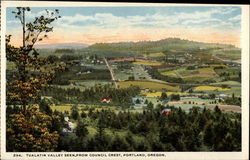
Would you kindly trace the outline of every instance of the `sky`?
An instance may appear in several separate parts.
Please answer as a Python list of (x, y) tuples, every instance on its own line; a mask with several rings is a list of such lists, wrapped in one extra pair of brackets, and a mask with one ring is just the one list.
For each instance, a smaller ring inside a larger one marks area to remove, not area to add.
[[(50, 36), (39, 43), (41, 44), (60, 43), (82, 43), (89, 44), (110, 42), (139, 41), (154, 41), (171, 37), (174, 37), (196, 41), (214, 43), (232, 44), (236, 46), (240, 47), (241, 24), (241, 8), (237, 6), (151, 6), (114, 6), (110, 7), (100, 6), (91, 7), (90, 5), (85, 7), (32, 7), (31, 12), (27, 12), (26, 17), (27, 21), (32, 21), (37, 16), (45, 14), (45, 9), (51, 10), (58, 9), (62, 18), (52, 23), (53, 31), (47, 35)], [(22, 44), (22, 29), (19, 21), (12, 12), (16, 8), (7, 8), (6, 21), (6, 34), (12, 34), (12, 44), (17, 46)]]

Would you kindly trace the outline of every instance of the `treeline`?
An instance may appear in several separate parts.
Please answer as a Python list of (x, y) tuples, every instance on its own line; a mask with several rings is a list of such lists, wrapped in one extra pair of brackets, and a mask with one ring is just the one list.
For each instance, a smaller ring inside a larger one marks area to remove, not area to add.
[(74, 53), (76, 51), (72, 49), (57, 49), (56, 48), (55, 53)]
[(46, 96), (50, 96), (62, 103), (100, 103), (101, 98), (105, 98), (107, 97), (111, 98), (111, 103), (114, 104), (121, 104), (123, 105), (131, 103), (131, 97), (138, 95), (140, 92), (140, 88), (136, 86), (131, 86), (127, 88), (123, 88), (117, 89), (109, 85), (106, 85), (102, 86), (96, 86), (88, 88), (83, 91), (82, 91), (78, 88), (71, 88), (65, 89), (58, 87), (53, 86), (47, 87), (43, 89), (41, 95)]
[[(148, 104), (148, 109), (146, 109), (141, 113), (137, 112), (123, 111), (117, 112), (106, 109), (94, 111), (92, 107), (84, 111), (87, 112), (80, 112), (74, 105), (71, 110), (71, 114), (67, 114), (56, 111), (53, 112), (50, 108), (49, 105), (43, 102), (40, 106), (40, 111), (53, 117), (49, 128), (47, 129), (59, 133), (59, 138), (55, 144), (57, 145), (54, 151), (241, 151), (241, 113), (233, 113), (222, 112), (217, 106), (213, 111), (196, 107), (191, 108), (188, 113), (178, 108), (168, 106), (171, 110), (171, 114), (167, 115), (160, 114), (163, 108), (164, 110), (164, 106), (159, 105), (155, 108), (150, 107), (151, 103)], [(30, 151), (28, 146), (29, 142), (25, 138), (26, 149), (23, 147), (18, 147), (11, 145), (11, 141), (7, 140), (8, 151)], [(68, 124), (64, 119), (66, 115), (77, 124), (77, 125), (73, 132), (63, 132), (62, 128), (68, 128)], [(18, 114), (19, 107), (9, 107), (8, 105), (6, 112), (7, 116), (7, 120)], [(46, 147), (50, 147), (49, 143)], [(32, 143), (33, 148), (35, 144)]]
[(223, 68), (220, 68), (218, 67), (214, 69), (217, 74), (221, 77), (223, 77), (223, 81), (234, 81), (241, 82), (241, 72), (240, 68), (237, 68), (237, 70), (233, 70), (233, 67), (231, 71), (229, 70), (223, 70)]
[(148, 68), (148, 73), (153, 77), (151, 78), (162, 80), (167, 82), (176, 83), (182, 83), (184, 82), (182, 78), (178, 78), (172, 77), (166, 75), (162, 75), (157, 69), (150, 68), (149, 70)]
[(70, 84), (70, 80), (101, 80), (99, 79), (106, 80), (111, 80), (111, 76), (109, 71), (107, 68), (101, 69), (94, 69), (90, 67), (86, 67), (77, 65), (70, 65), (63, 71), (57, 71), (55, 74), (54, 79), (50, 82), (51, 84), (64, 85), (68, 85)]
[(81, 55), (71, 55), (65, 54), (61, 56), (60, 57), (55, 55), (49, 55), (47, 58), (47, 60), (51, 63), (60, 62), (58, 61), (62, 62), (60, 61), (66, 62), (74, 60), (78, 60), (83, 58), (83, 56)]
[(110, 72), (107, 70), (92, 69), (88, 70), (84, 69), (83, 70), (76, 72), (77, 71), (72, 71), (70, 70), (66, 71), (56, 74), (55, 78), (51, 81), (51, 84), (64, 85), (68, 85), (70, 84), (70, 80), (101, 80), (99, 79), (106, 80), (111, 80)]
[[(159, 105), (156, 109), (144, 110), (143, 113), (121, 112), (117, 114), (109, 110), (103, 110), (94, 112), (90, 110), (88, 113), (83, 116), (78, 116), (77, 122), (78, 124), (75, 133), (61, 133), (58, 151), (64, 150), (65, 151), (241, 151), (241, 115), (237, 113), (222, 113), (217, 106), (214, 111), (212, 111), (205, 109), (202, 110), (196, 107), (194, 107), (187, 113), (180, 109), (172, 108), (171, 114), (165, 115), (159, 114), (163, 107)], [(87, 129), (88, 126), (94, 127), (98, 131), (94, 134)], [(88, 123), (88, 121), (95, 122), (93, 123)]]

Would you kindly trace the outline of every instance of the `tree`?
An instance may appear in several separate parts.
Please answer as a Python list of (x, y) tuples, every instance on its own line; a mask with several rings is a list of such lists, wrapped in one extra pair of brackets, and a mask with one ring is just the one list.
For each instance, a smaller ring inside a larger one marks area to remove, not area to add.
[(79, 111), (77, 106), (75, 105), (74, 104), (71, 108), (71, 117), (75, 120), (77, 120), (79, 117)]
[(127, 151), (129, 147), (129, 145), (124, 138), (118, 135), (115, 135), (115, 136), (111, 144), (111, 150), (114, 151)]
[(32, 22), (26, 22), (25, 16), (26, 12), (30, 12), (30, 7), (17, 7), (17, 10), (12, 12), (15, 16), (15, 17), (19, 19), (22, 26), (22, 47), (15, 47), (10, 44), (11, 35), (6, 36), (6, 56), (8, 61), (14, 62), (17, 69), (17, 71), (7, 82), (7, 104), (11, 104), (15, 103), (23, 106), (23, 110), (25, 111), (27, 105), (33, 101), (39, 99), (39, 93), (42, 87), (46, 85), (48, 81), (52, 80), (52, 75), (48, 69), (45, 73), (42, 69), (42, 66), (48, 65), (46, 58), (39, 58), (38, 56), (39, 54), (33, 46), (44, 38), (48, 37), (47, 33), (52, 32), (54, 28), (50, 24), (61, 16), (58, 16), (59, 12), (57, 9), (54, 11), (50, 11), (46, 10), (46, 14), (39, 17), (35, 17), (35, 20)]
[(162, 92), (160, 99), (163, 100), (167, 100), (167, 94), (164, 92)]
[(176, 101), (180, 100), (180, 95), (178, 94), (172, 94), (171, 96), (171, 100), (176, 100)]
[(150, 101), (147, 105), (147, 108), (150, 110), (152, 110), (154, 107), (153, 103), (151, 102)]
[[(61, 68), (51, 68), (44, 71), (42, 67), (48, 64), (46, 58), (39, 58), (36, 50), (33, 46), (44, 38), (48, 37), (47, 33), (52, 31), (53, 27), (49, 25), (57, 19), (60, 18), (58, 10), (50, 11), (46, 10), (46, 14), (35, 18), (34, 22), (26, 22), (25, 16), (26, 12), (30, 12), (30, 7), (18, 7), (14, 12), (15, 17), (19, 19), (22, 26), (22, 47), (15, 47), (10, 44), (11, 35), (6, 36), (6, 54), (7, 60), (14, 63), (16, 67), (16, 71), (9, 77), (6, 85), (7, 93), (7, 105), (12, 104), (10, 105), (16, 104), (22, 107), (22, 109), (19, 113), (7, 115), (7, 149), (9, 151), (54, 151), (57, 147), (59, 134), (55, 131), (51, 130), (52, 126), (57, 120), (57, 116), (44, 114), (44, 112), (51, 114), (51, 111), (47, 104), (40, 103), (41, 98), (39, 94), (41, 90), (53, 77), (53, 71), (57, 69), (63, 69)], [(33, 107), (36, 103), (40, 106)], [(38, 110), (39, 107), (41, 111)]]
[(49, 55), (47, 58), (47, 59), (50, 63), (54, 63), (58, 61), (59, 61), (59, 57), (58, 57), (54, 55)]
[(39, 104), (39, 110), (44, 113), (48, 115), (52, 115), (52, 110), (49, 105), (46, 101), (46, 99), (45, 101), (44, 99), (40, 101)]
[(88, 133), (88, 129), (87, 131), (86, 124), (82, 121), (78, 121), (78, 123), (76, 129), (76, 135), (79, 137), (85, 137)]
[(140, 102), (141, 104), (140, 99), (137, 98), (135, 102), (136, 104), (140, 104)]
[(25, 115), (21, 113), (15, 114), (11, 114), (7, 124), (7, 135), (6, 139), (7, 145), (7, 151), (24, 152), (37, 151), (35, 152), (43, 151), (41, 152), (49, 151), (53, 151), (57, 148), (59, 135), (57, 131), (51, 132), (49, 128), (51, 127), (52, 123), (52, 118), (49, 116), (41, 112), (36, 108), (35, 107), (31, 107), (26, 110), (26, 114)]

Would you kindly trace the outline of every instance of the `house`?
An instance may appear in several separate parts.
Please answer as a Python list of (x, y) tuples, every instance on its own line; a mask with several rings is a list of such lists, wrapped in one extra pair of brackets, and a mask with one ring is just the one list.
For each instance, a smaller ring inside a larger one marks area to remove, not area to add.
[(140, 90), (147, 92), (151, 91), (150, 90), (149, 88), (143, 88)]
[(162, 110), (161, 113), (162, 114), (167, 115), (171, 114), (171, 109), (170, 108), (166, 108)]
[(111, 99), (112, 98), (106, 97), (108, 98), (101, 98), (101, 102), (104, 103), (110, 103)]
[(65, 116), (67, 117), (64, 117), (64, 119), (67, 123), (69, 121), (69, 117)]
[(218, 95), (217, 95), (215, 99), (217, 100), (222, 99), (223, 101), (224, 98), (231, 97), (227, 94), (220, 94)]
[(67, 133), (75, 132), (75, 126), (73, 122), (71, 122), (68, 116), (65, 116), (64, 119), (66, 121), (67, 125), (68, 126), (64, 128), (63, 127), (62, 132)]

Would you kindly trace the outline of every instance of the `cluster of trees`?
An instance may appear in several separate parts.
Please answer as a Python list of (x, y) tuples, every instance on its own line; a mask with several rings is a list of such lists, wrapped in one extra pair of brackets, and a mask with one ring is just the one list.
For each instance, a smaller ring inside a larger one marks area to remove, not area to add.
[(48, 61), (50, 61), (51, 63), (60, 62), (58, 61), (63, 62), (68, 62), (74, 60), (78, 60), (83, 58), (83, 56), (79, 55), (75, 55), (63, 54), (63, 55), (59, 57), (59, 56), (54, 55), (50, 55), (47, 57)]
[(57, 49), (56, 48), (55, 53), (64, 53), (71, 54), (75, 52), (75, 50), (71, 49)]
[(152, 77), (153, 78), (161, 80), (168, 82), (175, 83), (183, 83), (183, 79), (182, 78), (178, 78), (172, 77), (166, 75), (162, 75), (157, 69), (150, 68), (152, 69), (148, 69), (148, 72)]
[(236, 105), (241, 106), (241, 97), (237, 97), (233, 94), (232, 93), (232, 97), (230, 97), (224, 98), (224, 101), (222, 101), (226, 104), (232, 105)]
[(83, 91), (82, 91), (78, 88), (74, 88), (62, 89), (64, 88), (50, 86), (43, 89), (42, 95), (46, 96), (50, 96), (62, 103), (100, 103), (101, 98), (106, 97), (110, 97), (111, 99), (112, 104), (116, 104), (125, 105), (131, 103), (131, 97), (138, 95), (140, 92), (140, 88), (136, 86), (131, 86), (127, 88), (123, 88), (117, 89), (113, 87), (110, 85), (105, 85), (103, 86), (96, 86), (88, 88)]
[(234, 81), (241, 82), (241, 72), (239, 67), (238, 69), (234, 70), (236, 69), (232, 69), (232, 71), (225, 70), (221, 69), (215, 69), (216, 72), (219, 76), (224, 78), (223, 81), (231, 81), (229, 80)]
[(180, 95), (178, 94), (172, 94), (168, 97), (166, 93), (164, 92), (162, 92), (160, 99), (161, 100), (165, 100), (178, 101), (180, 100)]
[[(163, 115), (159, 112), (165, 107), (159, 105), (154, 109), (143, 110), (143, 113), (134, 113), (127, 111), (116, 113), (113, 111), (106, 109), (99, 111), (93, 111), (93, 109), (89, 109), (84, 116), (77, 116), (77, 125), (75, 133), (61, 133), (59, 142), (58, 151), (64, 150), (65, 151), (241, 151), (241, 115), (238, 113), (228, 113), (222, 112), (217, 106), (213, 111), (205, 109), (201, 109), (197, 107), (193, 107), (188, 113), (178, 108), (171, 107), (171, 114), (167, 115)], [(91, 131), (94, 127), (95, 132)], [(90, 130), (87, 128), (89, 127), (93, 128)]]
[(111, 80), (111, 77), (108, 69), (95, 69), (86, 67), (82, 67), (75, 65), (69, 65), (66, 70), (56, 72), (54, 77), (51, 82), (51, 84), (64, 85), (68, 85), (70, 84), (70, 80), (101, 80), (99, 79), (106, 80)]

